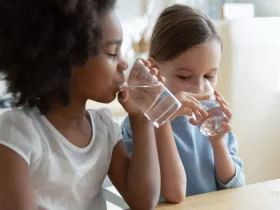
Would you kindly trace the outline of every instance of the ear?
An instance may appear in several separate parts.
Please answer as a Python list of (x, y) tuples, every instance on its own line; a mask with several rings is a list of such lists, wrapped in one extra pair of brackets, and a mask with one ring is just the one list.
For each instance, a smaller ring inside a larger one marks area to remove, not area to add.
[(158, 63), (153, 57), (149, 57), (149, 59), (148, 59), (151, 64), (151, 68), (156, 67), (154, 68), (158, 68)]

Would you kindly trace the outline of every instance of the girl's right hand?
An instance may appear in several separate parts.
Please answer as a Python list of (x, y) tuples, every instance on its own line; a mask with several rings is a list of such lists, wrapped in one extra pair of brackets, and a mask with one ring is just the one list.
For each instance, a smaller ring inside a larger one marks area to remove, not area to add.
[[(139, 105), (141, 105), (142, 101), (145, 101), (145, 99), (149, 99), (150, 95), (147, 95), (147, 91), (138, 89), (134, 89), (134, 91), (129, 91), (129, 87), (125, 87), (118, 95), (118, 98), (119, 102), (130, 116), (144, 116), (143, 112), (139, 110)], [(150, 61), (149, 61), (142, 59), (141, 60), (148, 69), (149, 69), (151, 74), (157, 77), (158, 81), (164, 83), (165, 79), (158, 74), (158, 69), (154, 67), (152, 67)], [(152, 98), (157, 98), (157, 94), (158, 96), (162, 92), (162, 88), (159, 86), (158, 88), (154, 88), (150, 90), (149, 94), (153, 94)], [(130, 100), (129, 94), (134, 94), (134, 100)], [(150, 108), (145, 105), (143, 107), (142, 105), (142, 110), (147, 110)]]
[[(200, 100), (207, 100), (211, 97), (208, 95), (195, 94), (186, 92), (182, 91), (184, 92), (180, 92), (175, 95), (178, 100), (182, 103), (182, 106), (172, 118), (171, 120), (172, 120), (179, 116), (186, 115), (192, 117), (195, 115), (196, 120), (197, 119), (200, 119), (206, 117), (207, 117), (208, 113), (205, 110), (201, 105), (199, 101)], [(196, 121), (193, 119), (189, 121), (191, 124), (196, 125), (196, 124), (191, 123)]]

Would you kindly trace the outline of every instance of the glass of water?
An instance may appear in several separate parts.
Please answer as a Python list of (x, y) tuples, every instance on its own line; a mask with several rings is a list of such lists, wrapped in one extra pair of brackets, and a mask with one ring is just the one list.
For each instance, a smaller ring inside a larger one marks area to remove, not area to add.
[(176, 98), (162, 83), (158, 81), (156, 76), (152, 75), (140, 58), (134, 64), (131, 69), (126, 82), (122, 86), (121, 84), (121, 89), (128, 88), (130, 98), (134, 103), (144, 114), (153, 124), (154, 126), (158, 128), (173, 116), (179, 109), (182, 105)]
[(204, 109), (208, 112), (208, 116), (204, 119), (198, 120), (198, 125), (202, 133), (207, 136), (215, 136), (223, 132), (223, 128), (222, 124), (225, 122), (228, 122), (228, 119), (224, 112), (221, 110), (220, 105), (216, 100), (216, 98), (214, 94), (214, 90), (212, 86), (208, 80), (207, 79), (204, 85), (204, 94), (210, 95), (210, 96), (209, 100), (204, 100), (200, 101), (201, 104)]

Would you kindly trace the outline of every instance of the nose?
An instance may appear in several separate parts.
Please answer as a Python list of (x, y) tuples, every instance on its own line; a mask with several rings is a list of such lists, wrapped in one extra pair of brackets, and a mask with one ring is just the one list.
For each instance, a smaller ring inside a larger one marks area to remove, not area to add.
[(202, 93), (204, 92), (204, 88), (203, 81), (196, 81), (192, 83), (188, 83), (186, 86), (187, 93), (188, 92), (196, 94)]
[(119, 63), (117, 68), (119, 72), (122, 72), (128, 68), (128, 64), (124, 59), (123, 57), (122, 57)]

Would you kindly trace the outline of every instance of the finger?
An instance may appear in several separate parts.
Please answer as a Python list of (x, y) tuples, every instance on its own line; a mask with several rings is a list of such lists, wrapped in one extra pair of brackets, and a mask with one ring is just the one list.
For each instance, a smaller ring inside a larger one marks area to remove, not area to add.
[(218, 91), (214, 91), (214, 95), (220, 97), (222, 97), (220, 93)]
[[(201, 116), (206, 117), (208, 116), (208, 112), (202, 107), (200, 102), (196, 99), (191, 96), (188, 96), (190, 100), (192, 100), (196, 103), (198, 104), (198, 109), (197, 109), (201, 115)], [(193, 110), (194, 112), (197, 110)]]
[(162, 76), (159, 75), (158, 78), (159, 81), (164, 84), (166, 83), (166, 78)]
[(150, 71), (151, 74), (157, 76), (158, 74), (158, 69), (154, 68), (151, 68)]
[(224, 105), (229, 106), (229, 104), (224, 98), (217, 96), (216, 99), (217, 102), (221, 104), (226, 104)]
[(208, 116), (208, 112), (202, 107), (199, 109), (199, 113), (200, 113), (202, 117), (207, 117)]
[(191, 100), (195, 101), (197, 104), (200, 104), (199, 99), (200, 101), (200, 98), (204, 99), (205, 98), (209, 97), (211, 96), (201, 97), (197, 97), (198, 95), (199, 94), (195, 94), (187, 92), (180, 92), (181, 95), (185, 97), (190, 99)]
[(224, 103), (228, 108), (229, 106), (229, 102), (222, 97), (223, 98), (221, 98)]
[(223, 123), (222, 125), (224, 129), (224, 133), (227, 133), (231, 131), (232, 129), (232, 128), (231, 124), (227, 123)]
[(144, 64), (146, 67), (150, 69), (151, 68), (151, 64), (150, 61), (140, 58), (140, 59)]
[(214, 141), (218, 138), (224, 138), (225, 135), (232, 130), (232, 128), (230, 124), (228, 123), (224, 123), (226, 122), (222, 123), (222, 125), (221, 125), (223, 129), (222, 130), (220, 134), (216, 136), (213, 136), (209, 137), (210, 141)]
[(221, 104), (221, 109), (225, 114), (227, 117), (230, 122), (232, 117), (232, 112), (231, 111), (225, 104)]
[(180, 101), (183, 105), (183, 106), (193, 110), (194, 114), (197, 110), (202, 116), (207, 117), (208, 115), (207, 111), (205, 111), (205, 110), (201, 105), (199, 101), (194, 98), (193, 98), (190, 96), (186, 95), (186, 96), (187, 97)]
[(152, 63), (152, 59), (154, 58), (150, 57), (149, 56), (148, 60), (151, 64)]
[(194, 118), (190, 118), (189, 122), (191, 122), (189, 123), (195, 126), (199, 125), (198, 124), (198, 123)]
[(189, 94), (192, 96), (196, 99), (199, 100), (208, 100), (210, 97), (210, 95), (195, 94)]
[(118, 101), (122, 104), (128, 101), (129, 96), (129, 92), (127, 88), (125, 88), (120, 92), (118, 94)]
[(223, 104), (224, 103), (223, 99), (219, 96), (216, 96), (216, 100), (219, 104)]
[(208, 114), (201, 105), (201, 103), (189, 93), (185, 92), (180, 92), (177, 96), (178, 100), (182, 103), (183, 107), (191, 109), (194, 111), (197, 110), (203, 115), (201, 116), (208, 116)]
[(214, 93), (216, 97), (217, 102), (225, 103), (227, 107), (228, 105), (229, 107), (229, 105), (228, 101), (225, 100), (219, 92), (215, 91)]
[(178, 110), (173, 117), (176, 118), (177, 117), (186, 115), (191, 117), (192, 115), (193, 117), (193, 113), (191, 109), (185, 108), (181, 108), (180, 110), (179, 108), (179, 112)]
[(202, 116), (199, 111), (195, 110), (193, 110), (195, 120), (196, 119), (197, 120), (201, 120), (202, 118)]
[(192, 99), (186, 97), (186, 98), (181, 99), (180, 101), (182, 104), (184, 108), (188, 108), (193, 110), (196, 111), (194, 110), (199, 110), (203, 109), (200, 105), (200, 104), (193, 100), (190, 100)]
[(193, 117), (193, 111), (192, 110), (188, 108), (184, 108), (183, 111), (183, 115), (186, 115), (191, 117), (192, 115)]

